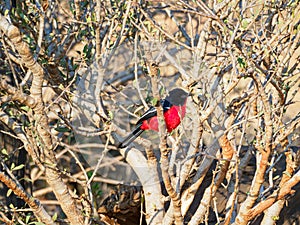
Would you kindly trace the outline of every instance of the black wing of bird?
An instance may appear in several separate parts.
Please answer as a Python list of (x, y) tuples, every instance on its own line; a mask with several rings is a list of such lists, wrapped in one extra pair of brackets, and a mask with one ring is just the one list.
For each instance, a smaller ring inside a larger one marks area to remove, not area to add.
[(142, 116), (137, 122), (136, 124), (139, 124), (146, 120), (147, 120), (157, 115), (157, 111), (155, 107), (151, 106)]
[[(141, 123), (145, 120), (147, 120), (155, 116), (157, 116), (157, 111), (155, 107), (151, 106), (142, 116), (137, 122), (136, 124), (140, 124)], [(164, 99), (160, 101), (163, 107), (163, 111), (165, 112), (171, 108), (172, 104), (168, 101)]]

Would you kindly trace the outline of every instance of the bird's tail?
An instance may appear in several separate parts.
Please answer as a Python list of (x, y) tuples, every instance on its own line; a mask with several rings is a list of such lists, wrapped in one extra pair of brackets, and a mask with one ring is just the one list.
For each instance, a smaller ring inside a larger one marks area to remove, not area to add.
[(141, 125), (139, 125), (120, 143), (119, 142), (118, 148), (124, 148), (126, 147), (132, 142), (139, 136), (141, 135), (144, 130), (140, 129)]

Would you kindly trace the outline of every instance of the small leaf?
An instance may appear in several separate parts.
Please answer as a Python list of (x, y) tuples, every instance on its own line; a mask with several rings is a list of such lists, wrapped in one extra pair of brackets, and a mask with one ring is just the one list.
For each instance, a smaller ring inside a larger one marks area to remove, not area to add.
[(88, 171), (87, 174), (88, 178), (92, 178), (91, 177), (93, 173), (93, 171)]
[(52, 216), (52, 220), (55, 221), (57, 220), (57, 213), (55, 212), (56, 213)]
[(68, 132), (71, 130), (67, 127), (56, 127), (55, 130), (59, 132)]
[(114, 115), (112, 111), (111, 110), (110, 112), (109, 110), (108, 115), (111, 121), (112, 119), (113, 121)]
[(13, 170), (15, 168), (15, 164), (13, 163), (12, 162), (10, 169)]
[(7, 8), (4, 13), (4, 16), (7, 16), (9, 14), (9, 10)]
[(8, 156), (8, 155), (7, 151), (4, 147), (1, 151), (2, 154)]
[(95, 194), (98, 196), (101, 196), (103, 192), (102, 190), (97, 190), (99, 191)]
[(59, 87), (59, 89), (64, 90), (66, 89), (64, 87), (63, 84), (60, 84)]
[(159, 100), (156, 98), (152, 98), (151, 103), (153, 106), (156, 106)]
[(141, 198), (141, 203), (144, 203), (145, 202), (145, 198), (143, 194)]
[(288, 177), (292, 177), (292, 176), (288, 171), (284, 171), (283, 174), (287, 175)]
[(27, 225), (29, 221), (31, 216), (29, 215), (27, 215), (25, 221), (25, 222)]
[(272, 216), (272, 218), (274, 221), (278, 221), (279, 220), (279, 216)]
[(27, 106), (21, 106), (20, 108), (26, 112), (29, 112), (30, 110), (31, 109)]
[(9, 189), (7, 192), (6, 197), (9, 197), (11, 195), (12, 191), (12, 189)]
[(12, 171), (20, 170), (20, 169), (24, 168), (25, 165), (23, 164), (21, 164), (17, 166), (12, 169)]
[(29, 178), (27, 177), (25, 177), (21, 179), (29, 183), (33, 181)]
[(246, 29), (251, 22), (251, 19), (247, 18), (246, 18), (242, 20), (241, 23), (241, 27), (244, 29)]
[(241, 68), (245, 68), (246, 67), (246, 63), (243, 58), (239, 57), (237, 60), (238, 63)]
[(159, 91), (159, 92), (161, 96), (164, 95), (165, 91), (165, 88), (163, 87), (161, 87)]

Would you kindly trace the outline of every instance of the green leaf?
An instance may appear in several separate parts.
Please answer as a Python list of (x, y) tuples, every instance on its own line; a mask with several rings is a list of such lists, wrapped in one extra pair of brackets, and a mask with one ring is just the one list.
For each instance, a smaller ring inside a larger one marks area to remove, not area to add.
[(154, 98), (152, 98), (151, 101), (151, 105), (156, 106), (159, 100), (160, 99)]
[(278, 221), (279, 220), (279, 216), (272, 216), (272, 218), (274, 221)]
[(15, 163), (12, 163), (10, 168), (12, 171), (15, 167)]
[(112, 119), (113, 121), (114, 115), (112, 111), (111, 110), (110, 112), (109, 110), (108, 115), (111, 121)]
[(24, 168), (25, 165), (23, 164), (21, 164), (17, 166), (12, 169), (12, 171), (20, 170), (20, 169)]
[(241, 27), (244, 29), (246, 29), (251, 22), (251, 19), (247, 18), (243, 19), (242, 19), (241, 23)]
[(4, 13), (4, 16), (7, 16), (9, 14), (9, 10), (7, 8)]
[(292, 176), (289, 172), (285, 171), (282, 173), (288, 176), (288, 177), (292, 177)]
[(159, 91), (159, 92), (161, 96), (164, 95), (165, 91), (165, 88), (163, 87), (161, 87)]
[(56, 127), (55, 130), (59, 132), (68, 132), (71, 130), (67, 127)]
[(31, 109), (27, 106), (21, 106), (20, 108), (26, 112), (29, 112), (30, 110)]
[(56, 213), (52, 216), (52, 220), (55, 221), (57, 220), (57, 213), (55, 212)]
[(59, 84), (59, 89), (64, 90), (65, 90), (65, 88), (63, 84)]
[(102, 190), (97, 190), (99, 191), (95, 194), (98, 196), (101, 196), (103, 192)]
[(93, 173), (93, 171), (88, 171), (87, 174), (88, 178), (92, 178), (91, 177)]
[(246, 67), (246, 63), (243, 58), (239, 57), (238, 57), (237, 61), (239, 65), (241, 68), (245, 68)]
[(144, 203), (145, 202), (145, 198), (143, 194), (141, 198), (141, 203)]
[(27, 225), (29, 221), (31, 216), (29, 215), (27, 215), (25, 221), (25, 222)]
[(4, 147), (1, 151), (2, 154), (8, 156), (8, 155), (7, 151)]
[(7, 192), (6, 197), (9, 197), (11, 195), (12, 191), (12, 189), (9, 189)]

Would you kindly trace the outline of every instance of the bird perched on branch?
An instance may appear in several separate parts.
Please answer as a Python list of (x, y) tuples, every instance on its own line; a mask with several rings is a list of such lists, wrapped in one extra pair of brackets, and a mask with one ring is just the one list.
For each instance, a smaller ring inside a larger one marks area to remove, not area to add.
[[(166, 98), (160, 101), (163, 108), (164, 116), (166, 127), (168, 132), (170, 132), (176, 128), (181, 122), (185, 115), (186, 111), (186, 104), (187, 98), (189, 94), (181, 88), (174, 88), (169, 94)], [(158, 131), (158, 124), (157, 113), (156, 108), (152, 106), (147, 110), (137, 122), (136, 127), (118, 146), (120, 148), (125, 148), (146, 130), (151, 130)]]

